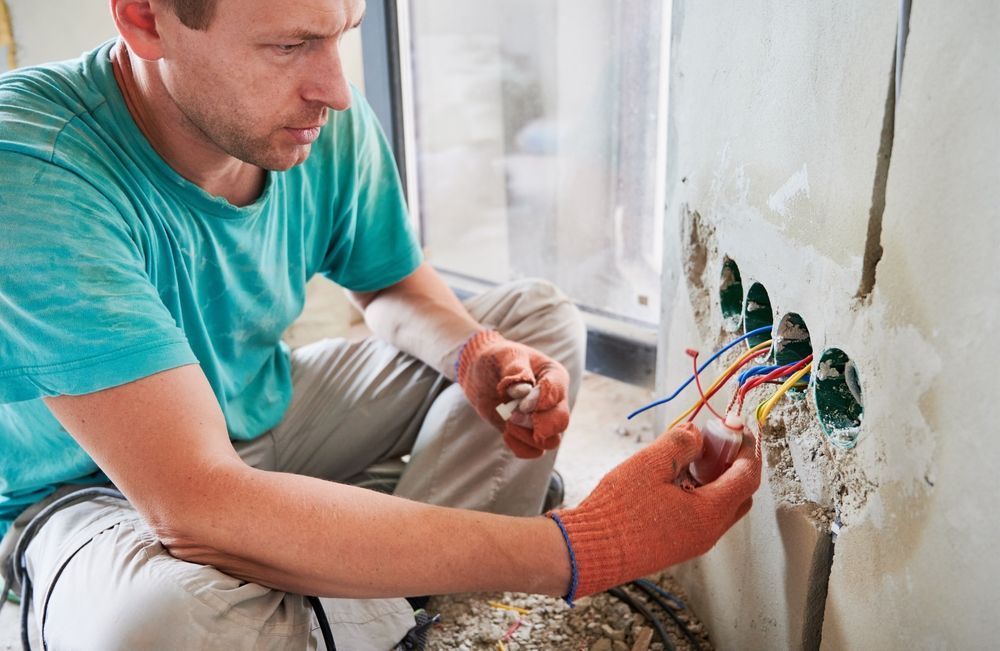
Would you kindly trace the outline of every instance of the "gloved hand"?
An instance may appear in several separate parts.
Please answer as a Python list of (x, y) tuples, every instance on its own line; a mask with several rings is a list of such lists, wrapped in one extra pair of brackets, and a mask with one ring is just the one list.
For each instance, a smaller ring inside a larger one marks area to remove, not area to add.
[(606, 475), (594, 490), (578, 507), (553, 512), (561, 523), (575, 562), (576, 585), (571, 587), (568, 599), (593, 594), (660, 570), (707, 552), (728, 529), (750, 509), (753, 494), (759, 486), (761, 473), (760, 445), (744, 445), (732, 466), (718, 479), (697, 488), (687, 481), (682, 488), (674, 482), (690, 462), (701, 455), (702, 435), (694, 424), (685, 424), (667, 431), (649, 446), (630, 457)]
[[(568, 373), (560, 363), (525, 345), (505, 339), (496, 331), (484, 330), (471, 337), (462, 349), (458, 362), (457, 382), (479, 415), (503, 433), (505, 443), (519, 458), (534, 458), (540, 456), (544, 451), (558, 447), (562, 435), (569, 423), (569, 408), (567, 399)], [(512, 398), (523, 399), (516, 413), (507, 422), (495, 411), (498, 405), (508, 402)], [(525, 385), (534, 386), (529, 395)]]

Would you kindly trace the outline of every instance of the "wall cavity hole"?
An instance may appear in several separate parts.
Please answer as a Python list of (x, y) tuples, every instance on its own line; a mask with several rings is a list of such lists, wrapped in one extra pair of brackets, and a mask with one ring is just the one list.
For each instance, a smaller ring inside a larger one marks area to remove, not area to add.
[(743, 318), (742, 310), (744, 298), (743, 287), (740, 272), (737, 263), (726, 255), (723, 261), (720, 283), (719, 295), (723, 327), (727, 332), (734, 332), (738, 330)]
[(814, 397), (819, 421), (824, 432), (833, 445), (845, 449), (851, 449), (857, 444), (863, 415), (863, 401), (860, 380), (855, 364), (843, 350), (836, 348), (829, 348), (823, 352), (815, 369), (813, 384)]
[(777, 364), (783, 365), (796, 362), (812, 354), (811, 338), (807, 327), (803, 319), (797, 313), (787, 313), (780, 321), (775, 331), (774, 342), (775, 359)]
[[(747, 292), (743, 310), (744, 333), (763, 327), (773, 325), (773, 312), (768, 294), (764, 286), (759, 283), (753, 283)], [(748, 347), (752, 347), (770, 339), (770, 335), (767, 332), (747, 338)]]

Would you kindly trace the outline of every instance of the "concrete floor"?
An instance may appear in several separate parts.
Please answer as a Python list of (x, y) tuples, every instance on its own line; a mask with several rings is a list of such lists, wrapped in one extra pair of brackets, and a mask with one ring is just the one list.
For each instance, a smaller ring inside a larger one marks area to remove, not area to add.
[[(586, 374), (568, 432), (560, 451), (556, 466), (566, 479), (566, 504), (575, 504), (585, 497), (606, 471), (653, 438), (653, 429), (647, 422), (633, 423), (625, 420), (625, 415), (633, 408), (649, 402), (650, 392), (600, 376)], [(20, 649), (18, 607), (9, 602), (0, 613), (0, 651), (12, 651)], [(33, 648), (40, 649), (40, 644), (33, 640)]]

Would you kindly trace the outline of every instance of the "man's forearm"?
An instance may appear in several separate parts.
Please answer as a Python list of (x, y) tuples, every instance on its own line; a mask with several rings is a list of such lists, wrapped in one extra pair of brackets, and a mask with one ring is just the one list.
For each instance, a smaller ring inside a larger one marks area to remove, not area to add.
[(167, 518), (155, 528), (172, 555), (188, 561), (212, 565), (229, 574), (283, 590), (324, 596), (365, 598), (474, 591), (518, 591), (557, 595), (565, 594), (571, 580), (568, 553), (558, 527), (546, 517), (520, 518), (431, 506), (358, 488), (296, 475), (266, 472), (231, 464), (205, 479), (206, 487), (188, 495), (212, 495), (205, 504), (178, 504), (176, 517)]
[(363, 309), (366, 322), (373, 332), (400, 349), (415, 356), (453, 380), (455, 363), (460, 348), (471, 335), (483, 328), (471, 316), (436, 272), (426, 262), (407, 278), (384, 290), (369, 294), (355, 294), (354, 298)]

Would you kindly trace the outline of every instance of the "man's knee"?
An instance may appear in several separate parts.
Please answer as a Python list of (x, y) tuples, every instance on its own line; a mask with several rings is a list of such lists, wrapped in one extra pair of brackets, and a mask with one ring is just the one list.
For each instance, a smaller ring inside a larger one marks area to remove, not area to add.
[[(84, 549), (68, 563), (53, 586), (42, 609), (44, 613), (43, 634), (49, 648), (125, 649), (154, 648), (244, 648), (281, 649), (306, 648), (310, 632), (310, 614), (302, 598), (233, 578), (213, 568), (180, 561), (134, 540), (126, 540), (130, 533), (111, 530), (94, 539), (94, 550)], [(101, 547), (113, 547), (115, 552), (127, 552), (110, 566), (112, 570), (101, 576), (95, 570), (98, 565), (108, 566)], [(99, 539), (106, 535), (114, 536), (117, 541)]]

